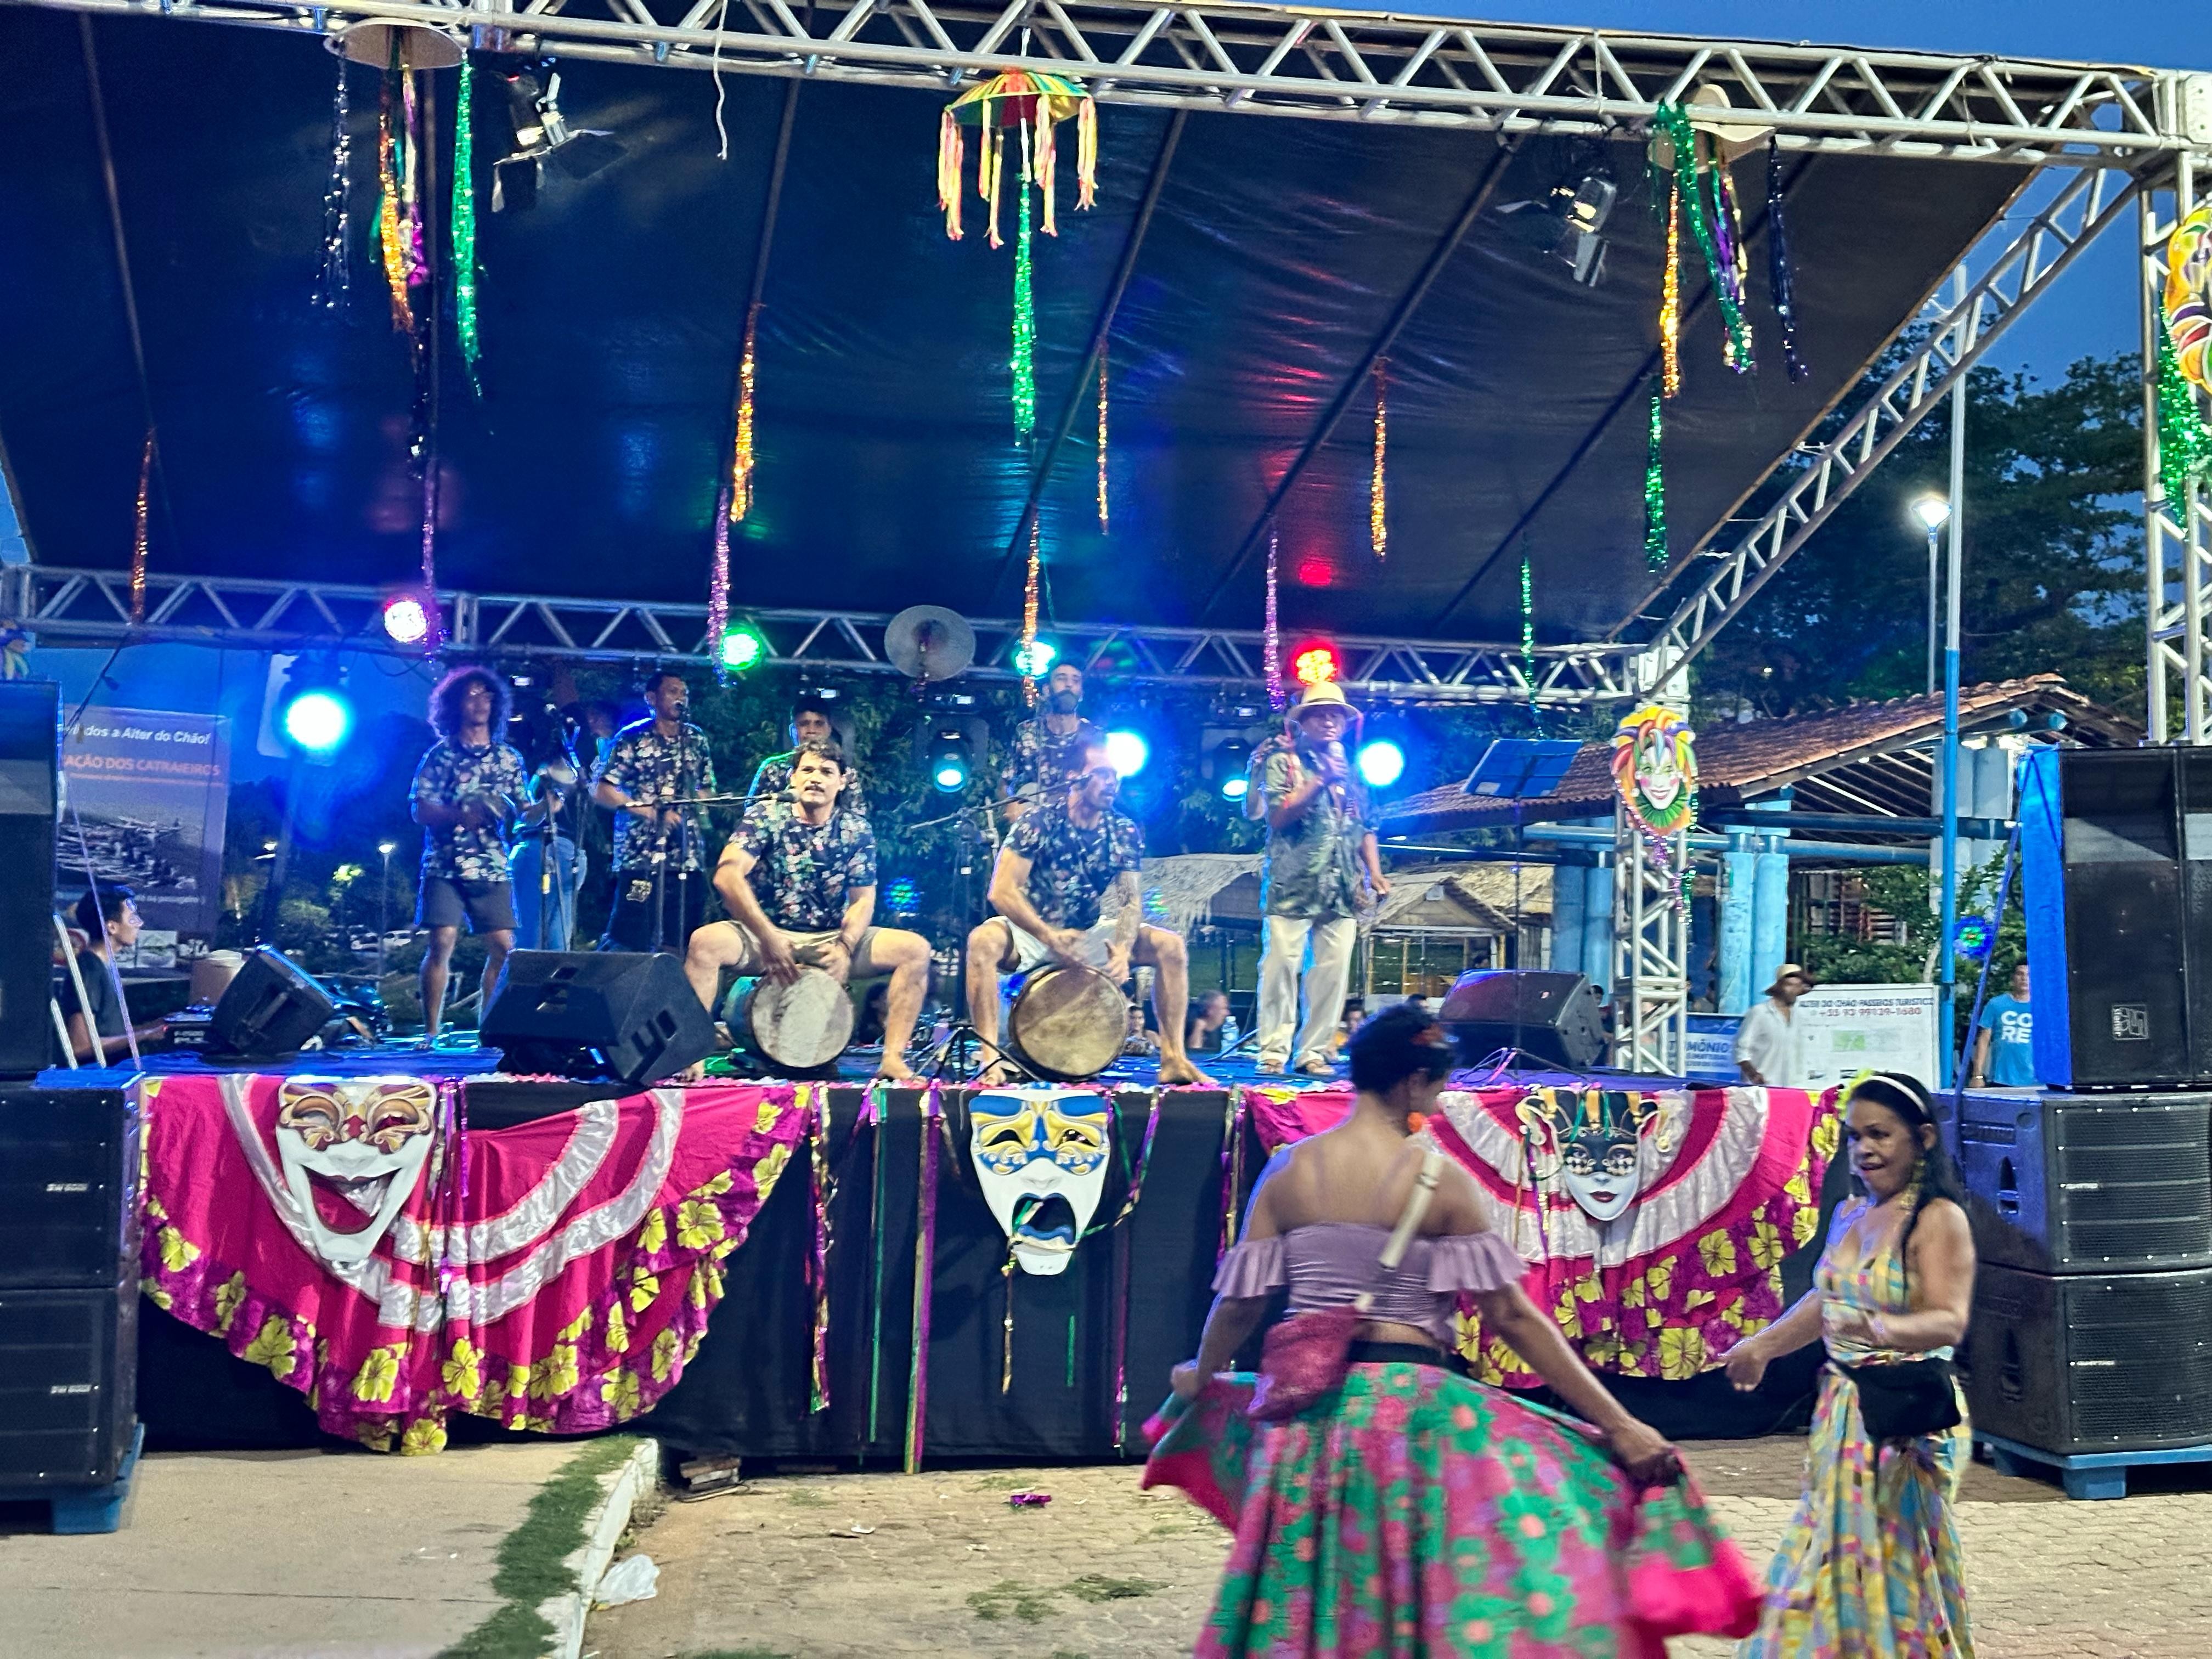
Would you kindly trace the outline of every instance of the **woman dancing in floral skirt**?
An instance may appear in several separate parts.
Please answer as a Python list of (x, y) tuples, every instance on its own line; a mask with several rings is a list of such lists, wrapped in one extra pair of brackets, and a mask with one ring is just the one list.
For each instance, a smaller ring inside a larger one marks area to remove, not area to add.
[[(1348, 1046), (1357, 1102), (1343, 1124), (1279, 1153), (1254, 1194), (1243, 1238), (1223, 1260), (1198, 1359), (1176, 1368), (1145, 1484), (1177, 1484), (1237, 1534), (1214, 1609), (1197, 1644), (1200, 1655), (1660, 1656), (1671, 1632), (1747, 1632), (1756, 1613), (1757, 1589), (1665, 1442), (1608, 1395), (1518, 1285), (1524, 1264), (1481, 1221), (1472, 1178), (1413, 1132), (1413, 1116), (1431, 1108), (1452, 1064), (1440, 1027), (1424, 1012), (1395, 1007), (1364, 1024)], [(1326, 1309), (1340, 1329), (1346, 1305), (1368, 1294), (1340, 1380), (1294, 1415), (1263, 1423), (1249, 1414), (1255, 1380), (1219, 1372), (1261, 1319), (1270, 1290), (1288, 1285), (1293, 1318)], [(1451, 1350), (1452, 1317), (1461, 1291), (1587, 1424), (1473, 1382)], [(1382, 1265), (1393, 1222), (1418, 1215), (1413, 1241), (1394, 1267)], [(1410, 1202), (1417, 1185), (1436, 1182), (1425, 1211)]]
[(1957, 1487), (1972, 1450), (1963, 1400), (1948, 1371), (1925, 1373), (1934, 1404), (1924, 1414), (1948, 1425), (1880, 1440), (1867, 1430), (1869, 1390), (1877, 1413), (1899, 1365), (1948, 1358), (1966, 1328), (1975, 1265), (1961, 1183), (1939, 1136), (1927, 1091), (1903, 1074), (1874, 1074), (1859, 1079), (1846, 1097), (1846, 1123), (1855, 1173), (1865, 1195), (1838, 1211), (1810, 1291), (1784, 1317), (1734, 1349), (1726, 1370), (1738, 1389), (1756, 1388), (1771, 1360), (1824, 1337), (1832, 1363), (1825, 1368), (1810, 1439), (1804, 1493), (1772, 1563), (1761, 1626), (1739, 1650), (1739, 1659), (1972, 1659), (1955, 1507)]

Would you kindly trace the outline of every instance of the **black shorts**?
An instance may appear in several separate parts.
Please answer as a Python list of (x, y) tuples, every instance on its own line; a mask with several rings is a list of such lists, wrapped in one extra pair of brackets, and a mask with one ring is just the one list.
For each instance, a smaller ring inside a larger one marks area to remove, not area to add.
[(511, 884), (506, 881), (465, 880), (427, 875), (421, 879), (416, 924), (418, 928), (457, 927), (465, 920), (472, 934), (514, 929), (516, 925)]

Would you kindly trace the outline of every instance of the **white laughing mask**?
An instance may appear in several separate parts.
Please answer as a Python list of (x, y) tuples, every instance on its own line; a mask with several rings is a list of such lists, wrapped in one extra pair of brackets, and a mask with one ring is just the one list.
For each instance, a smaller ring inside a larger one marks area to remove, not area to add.
[[(356, 1266), (371, 1255), (416, 1189), (435, 1139), (435, 1094), (428, 1082), (382, 1079), (356, 1080), (293, 1076), (282, 1083), (274, 1133), (287, 1185), (303, 1212), (316, 1252), (331, 1267)], [(368, 1224), (353, 1232), (337, 1233), (325, 1220), (315, 1201), (317, 1179), (328, 1182), (349, 1205), (369, 1216)]]
[(1104, 1096), (1077, 1090), (1031, 1088), (983, 1091), (970, 1099), (971, 1156), (982, 1194), (1010, 1242), (1013, 1257), (1025, 1273), (1047, 1277), (1063, 1273), (1100, 1202), (1107, 1171), (1112, 1114)]

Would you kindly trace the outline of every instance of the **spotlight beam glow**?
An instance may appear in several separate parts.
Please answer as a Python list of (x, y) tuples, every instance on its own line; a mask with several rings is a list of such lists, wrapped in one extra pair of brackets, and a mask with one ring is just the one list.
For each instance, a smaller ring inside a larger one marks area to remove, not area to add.
[(1149, 744), (1140, 733), (1128, 729), (1118, 729), (1108, 732), (1105, 745), (1109, 760), (1119, 775), (1125, 779), (1142, 773), (1149, 759)]
[(331, 754), (344, 744), (351, 732), (355, 716), (350, 704), (337, 692), (322, 688), (303, 691), (287, 702), (282, 715), (282, 726), (288, 739), (307, 753), (319, 756)]
[(1357, 754), (1357, 767), (1363, 780), (1370, 787), (1388, 788), (1397, 783), (1404, 773), (1406, 763), (1404, 753), (1399, 744), (1388, 739), (1379, 738), (1362, 745)]

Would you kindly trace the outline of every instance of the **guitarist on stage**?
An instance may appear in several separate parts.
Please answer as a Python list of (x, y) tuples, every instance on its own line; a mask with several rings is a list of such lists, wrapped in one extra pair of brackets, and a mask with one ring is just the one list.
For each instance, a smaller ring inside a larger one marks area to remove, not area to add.
[(425, 830), (416, 925), (430, 934), (419, 975), (427, 1040), (434, 1040), (441, 1025), (452, 957), (463, 920), (487, 941), (478, 1013), (491, 1002), (514, 940), (515, 918), (504, 833), (506, 823), (519, 810), (527, 786), (522, 756), (501, 738), (511, 713), (511, 693), (505, 681), (488, 669), (470, 665), (453, 670), (432, 690), (429, 720), (438, 737), (418, 766), (412, 786), (412, 817)]

